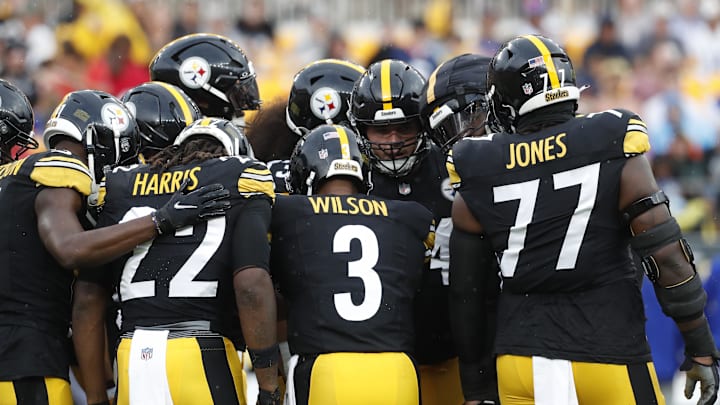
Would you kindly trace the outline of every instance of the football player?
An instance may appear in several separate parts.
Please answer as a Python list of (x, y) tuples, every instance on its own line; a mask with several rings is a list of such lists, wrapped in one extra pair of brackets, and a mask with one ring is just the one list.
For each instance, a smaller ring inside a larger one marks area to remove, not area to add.
[(230, 338), (234, 331), (228, 329), (228, 308), (237, 307), (243, 334), (260, 385), (259, 404), (279, 404), (280, 396), (277, 386), (278, 348), (276, 342), (276, 313), (274, 289), (268, 273), (269, 247), (267, 236), (274, 194), (272, 178), (265, 165), (247, 156), (248, 144), (239, 128), (227, 120), (219, 118), (202, 118), (182, 130), (171, 146), (158, 153), (146, 164), (118, 168), (106, 176), (107, 192), (99, 222), (100, 226), (122, 223), (154, 211), (165, 204), (176, 189), (186, 182), (191, 189), (218, 181), (230, 192), (232, 207), (223, 217), (213, 218), (205, 223), (166, 233), (137, 247), (133, 252), (114, 263), (120, 275), (113, 281), (118, 284), (122, 315), (121, 338), (117, 351), (118, 371), (118, 404), (127, 404), (142, 400), (158, 404), (170, 399), (174, 404), (245, 404), (246, 384), (240, 359)]
[(420, 366), (422, 404), (461, 404), (463, 400), (458, 368), (457, 354), (450, 331), (448, 302), (448, 256), (447, 243), (451, 228), (450, 211), (453, 196), (444, 162), (444, 153), (428, 139), (420, 120), (420, 106), (425, 80), (417, 70), (403, 61), (387, 59), (372, 64), (355, 84), (350, 99), (349, 118), (360, 137), (373, 168), (371, 194), (389, 199), (420, 202), (433, 212), (437, 226), (437, 238), (429, 267), (423, 273), (422, 285), (415, 307), (416, 342), (414, 352)]
[[(72, 401), (68, 379), (69, 361), (69, 326), (73, 270), (100, 265), (132, 250), (139, 244), (152, 239), (161, 231), (170, 232), (177, 228), (196, 223), (205, 215), (222, 215), (230, 202), (216, 200), (225, 197), (225, 191), (218, 187), (199, 188), (190, 194), (175, 193), (169, 203), (156, 212), (119, 225), (102, 229), (84, 231), (90, 226), (85, 221), (87, 199), (105, 170), (135, 156), (139, 139), (137, 125), (118, 99), (106, 93), (92, 90), (70, 92), (55, 110), (46, 126), (44, 141), (49, 150), (0, 166), (0, 208), (12, 214), (2, 222), (0, 286), (0, 404), (21, 403), (70, 405)], [(12, 129), (13, 123), (0, 136), (4, 145), (15, 145), (22, 148), (32, 144), (26, 135)], [(0, 94), (9, 103), (24, 99), (18, 94)], [(10, 86), (0, 86), (3, 91), (18, 92)], [(28, 106), (15, 106), (25, 111)]]
[(230, 120), (238, 126), (244, 126), (244, 110), (258, 110), (261, 105), (254, 67), (241, 48), (233, 40), (220, 35), (204, 33), (183, 36), (167, 44), (156, 53), (149, 66), (151, 80), (165, 82), (178, 86), (197, 104), (204, 115), (210, 117), (218, 117)]
[[(495, 272), (461, 274), (453, 271), (453, 262), (462, 258), (450, 256), (450, 318), (454, 339), (458, 352), (460, 375), (466, 404), (477, 403), (489, 404), (498, 403), (497, 384), (494, 358), (491, 351), (495, 329), (493, 324), (497, 294), (492, 294), (500, 283)], [(486, 133), (488, 105), (486, 94), (486, 77), (490, 58), (473, 54), (462, 54), (444, 62), (432, 72), (425, 86), (420, 103), (421, 118), (430, 137), (445, 152), (459, 139), (468, 136), (480, 136)], [(486, 253), (485, 258), (491, 267), (495, 260), (493, 254)], [(468, 322), (467, 319), (480, 319), (484, 322)], [(481, 293), (483, 287), (488, 288), (489, 294)]]
[(180, 131), (198, 119), (202, 118), (202, 114), (194, 101), (188, 97), (182, 89), (169, 83), (155, 81), (141, 84), (127, 91), (121, 99), (133, 115), (139, 127), (140, 135), (140, 153), (142, 161), (149, 160), (156, 153), (173, 143)]
[(417, 202), (394, 201), (367, 195), (369, 167), (358, 146), (356, 136), (349, 128), (337, 125), (321, 125), (308, 133), (291, 157), (289, 182), (294, 195), (279, 196), (273, 211), (272, 228), (271, 271), (287, 301), (289, 346), (293, 355), (288, 375), (286, 404), (419, 404), (419, 388), (417, 371), (410, 353), (414, 350), (413, 301), (422, 278), (423, 263), (430, 254), (434, 238), (434, 227), (432, 213)]
[(6, 164), (16, 160), (28, 150), (37, 149), (39, 145), (33, 136), (34, 118), (34, 114), (30, 103), (25, 94), (13, 84), (0, 78), (0, 164)]
[[(307, 65), (295, 74), (287, 103), (280, 111), (280, 106), (272, 105), (257, 115), (248, 130), (248, 137), (259, 157), (263, 156), (274, 177), (277, 193), (287, 193), (286, 180), (289, 168), (289, 158), (298, 140), (319, 125), (330, 124), (347, 125), (347, 113), (349, 106), (349, 99), (354, 83), (365, 70), (362, 66), (341, 59), (321, 59)], [(281, 112), (284, 116), (283, 121), (288, 125), (285, 129), (276, 129)]]
[(516, 404), (550, 403), (557, 404), (664, 404), (646, 338), (644, 308), (631, 249), (638, 253), (664, 313), (674, 319), (683, 337), (686, 360), (680, 369), (687, 371), (686, 397), (690, 398), (697, 383), (701, 383), (699, 405), (714, 404), (718, 389), (718, 352), (704, 313), (706, 295), (694, 266), (692, 252), (669, 210), (667, 197), (658, 187), (645, 154), (650, 148), (646, 125), (636, 113), (619, 108), (581, 116), (575, 115), (580, 94), (570, 57), (556, 42), (542, 36), (524, 35), (503, 44), (490, 63), (488, 78), (491, 112), (506, 131), (476, 138), (464, 138), (454, 145), (447, 166), (457, 193), (453, 206), (452, 258), (458, 258), (452, 269), (462, 275), (480, 271), (494, 271), (480, 253), (491, 250), (499, 257), (502, 283), (498, 306), (495, 346), (500, 402)]

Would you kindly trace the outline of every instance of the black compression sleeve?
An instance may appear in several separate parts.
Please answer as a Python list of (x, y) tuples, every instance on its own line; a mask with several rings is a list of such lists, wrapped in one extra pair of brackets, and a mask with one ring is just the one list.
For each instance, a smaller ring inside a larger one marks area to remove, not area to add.
[(488, 241), (480, 235), (472, 234), (453, 228), (450, 239), (450, 320), (454, 342), (458, 351), (463, 392), (466, 400), (477, 400), (490, 399), (496, 392), (496, 376), (493, 351), (495, 328), (495, 314), (500, 285), (497, 262)]
[(268, 233), (270, 228), (271, 212), (272, 211), (269, 199), (260, 196), (250, 198), (241, 208), (241, 212), (235, 226), (233, 237), (233, 268), (236, 271), (251, 267), (257, 267), (269, 270), (269, 263), (270, 245), (268, 239)]

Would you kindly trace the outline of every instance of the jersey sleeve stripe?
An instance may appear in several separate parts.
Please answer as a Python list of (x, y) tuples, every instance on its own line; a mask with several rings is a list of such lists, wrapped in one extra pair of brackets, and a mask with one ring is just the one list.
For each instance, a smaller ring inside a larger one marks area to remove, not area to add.
[(650, 150), (649, 138), (647, 133), (642, 131), (628, 131), (625, 135), (623, 147), (624, 153), (629, 154), (639, 154), (644, 153)]
[(238, 191), (242, 196), (247, 197), (264, 194), (270, 197), (274, 202), (275, 196), (274, 187), (274, 183), (272, 180), (268, 181), (263, 181), (245, 178), (241, 177), (238, 181)]
[(246, 172), (242, 173), (240, 177), (245, 178), (251, 180), (264, 181), (268, 181), (272, 182), (274, 181), (272, 176), (269, 172), (259, 173), (258, 174), (254, 173), (250, 173)]
[(449, 176), (450, 183), (453, 188), (459, 187), (461, 183), (460, 177), (455, 168), (454, 163), (451, 152), (450, 150), (450, 154), (448, 154), (446, 162), (446, 168), (448, 172)]
[(628, 125), (639, 125), (645, 128), (646, 128), (646, 124), (641, 120), (632, 118), (628, 120)]
[(85, 172), (89, 176), (91, 177), (88, 167), (84, 163), (79, 160), (75, 158), (66, 157), (62, 156), (49, 156), (39, 159), (35, 164), (35, 166), (53, 166), (73, 168), (77, 170)]
[(72, 188), (86, 196), (91, 194), (92, 178), (86, 170), (80, 170), (70, 163), (57, 164), (63, 162), (53, 162), (53, 164), (45, 165), (38, 162), (33, 169), (29, 177), (34, 181), (45, 186), (63, 188)]

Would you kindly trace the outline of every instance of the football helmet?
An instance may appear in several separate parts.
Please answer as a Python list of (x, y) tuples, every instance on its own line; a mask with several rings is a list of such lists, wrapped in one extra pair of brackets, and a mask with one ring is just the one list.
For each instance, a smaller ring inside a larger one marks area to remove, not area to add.
[(367, 193), (371, 188), (369, 169), (369, 164), (361, 152), (357, 136), (350, 128), (340, 125), (321, 125), (312, 130), (303, 138), (297, 144), (290, 159), (289, 176), (285, 179), (289, 190), (294, 194), (311, 195), (316, 192), (322, 182), (334, 176), (347, 176), (357, 181), (361, 193)]
[(197, 137), (212, 137), (219, 141), (224, 147), (229, 156), (246, 156), (254, 158), (254, 154), (252, 150), (251, 146), (243, 132), (240, 128), (228, 120), (220, 118), (207, 118), (207, 117), (195, 121), (181, 131), (179, 135), (175, 138), (174, 145), (180, 145), (190, 139)]
[(297, 73), (294, 77), (286, 109), (286, 119), (288, 127), (301, 137), (317, 126), (325, 124), (346, 124), (350, 95), (355, 82), (365, 70), (362, 66), (347, 61), (336, 59), (324, 59), (309, 64)]
[(96, 184), (103, 180), (105, 172), (118, 165), (128, 164), (136, 161), (140, 143), (140, 135), (138, 125), (130, 112), (120, 100), (105, 92), (97, 90), (79, 90), (67, 94), (52, 114), (46, 125), (43, 135), (45, 145), (52, 149), (61, 137), (68, 137), (82, 144), (87, 154), (88, 166)]
[(488, 73), (488, 95), (490, 99), (490, 112), (504, 129), (514, 131), (516, 121), (520, 116), (552, 104), (568, 101), (575, 101), (579, 99), (580, 91), (576, 84), (575, 72), (567, 53), (556, 43), (550, 39), (537, 35), (524, 35), (513, 39), (502, 45), (491, 61)]
[[(429, 150), (429, 144), (421, 123), (419, 106), (422, 97), (425, 80), (415, 68), (400, 60), (387, 59), (372, 63), (355, 84), (350, 99), (350, 110), (348, 114), (351, 124), (361, 137), (365, 151), (375, 169), (382, 173), (395, 177), (403, 177), (412, 171)], [(405, 142), (385, 143), (370, 142), (367, 136), (367, 126), (385, 126), (398, 124), (415, 124), (418, 131), (417, 136)], [(385, 150), (391, 158), (384, 160), (377, 156), (374, 150)], [(413, 152), (408, 156), (402, 156), (402, 150), (413, 146)]]
[(136, 119), (140, 130), (141, 141), (140, 152), (147, 157), (172, 144), (180, 131), (198, 119), (202, 118), (202, 114), (197, 106), (179, 87), (163, 82), (146, 82), (129, 90), (120, 98)]
[[(0, 78), (0, 158), (4, 164), (17, 158), (29, 149), (36, 149), (39, 143), (33, 138), (34, 116), (33, 109), (26, 95), (18, 88), (13, 84)], [(12, 149), (18, 147), (13, 151)]]
[(170, 83), (182, 88), (189, 97), (193, 99), (205, 116), (220, 117), (229, 120), (244, 116), (243, 110), (257, 110), (261, 104), (254, 68), (242, 49), (233, 41), (220, 35), (202, 33), (183, 36), (171, 42), (158, 51), (149, 66), (151, 80)]
[(445, 152), (451, 148), (454, 142), (475, 129), (471, 126), (476, 120), (487, 117), (488, 105), (486, 94), (486, 82), (488, 67), (491, 58), (467, 53), (453, 58), (443, 63), (432, 72), (424, 88), (424, 95), (420, 101), (420, 115), (429, 137)]

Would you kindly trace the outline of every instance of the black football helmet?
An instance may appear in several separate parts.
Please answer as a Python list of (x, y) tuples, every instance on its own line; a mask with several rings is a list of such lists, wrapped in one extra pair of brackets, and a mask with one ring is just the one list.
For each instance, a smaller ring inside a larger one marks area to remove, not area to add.
[(297, 144), (290, 159), (289, 176), (285, 179), (289, 190), (294, 194), (311, 195), (316, 192), (322, 182), (334, 176), (347, 176), (355, 180), (361, 193), (367, 193), (371, 188), (369, 169), (369, 165), (366, 158), (361, 152), (357, 136), (350, 128), (339, 125), (321, 125), (312, 130), (303, 138)]
[(567, 54), (560, 46), (550, 39), (537, 35), (524, 35), (513, 39), (502, 45), (491, 61), (488, 73), (488, 95), (490, 99), (490, 112), (504, 129), (513, 132), (518, 117), (543, 107), (561, 102), (579, 100), (580, 91), (576, 84), (575, 71)]
[(182, 88), (189, 97), (193, 99), (205, 116), (220, 117), (229, 120), (244, 116), (243, 110), (257, 110), (261, 103), (254, 68), (242, 49), (233, 41), (220, 35), (202, 33), (183, 36), (171, 42), (158, 51), (149, 66), (151, 80), (170, 83)]
[[(403, 177), (412, 171), (429, 150), (429, 144), (420, 119), (420, 101), (423, 96), (424, 78), (415, 68), (400, 60), (386, 59), (371, 64), (366, 71), (355, 84), (351, 95), (348, 116), (352, 125), (361, 137), (365, 151), (375, 169), (382, 173), (396, 177)], [(367, 127), (412, 123), (416, 123), (418, 130), (417, 136), (409, 141), (395, 144), (382, 144), (370, 142), (367, 137)], [(373, 148), (389, 150), (392, 156), (410, 145), (416, 146), (411, 156), (386, 160), (382, 160), (373, 152)]]
[(81, 90), (68, 93), (54, 111), (47, 123), (43, 134), (45, 146), (52, 149), (61, 137), (68, 137), (82, 144), (87, 154), (88, 166), (96, 184), (100, 184), (106, 171), (118, 165), (136, 163), (140, 142), (140, 134), (138, 126), (132, 114), (119, 99), (105, 92), (97, 90)]
[(432, 72), (424, 88), (424, 95), (420, 101), (420, 112), (423, 123), (430, 138), (445, 152), (451, 148), (454, 142), (474, 130), (473, 123), (480, 118), (485, 120), (488, 110), (488, 102), (486, 96), (486, 83), (488, 67), (491, 58), (467, 53), (455, 57), (443, 63)]
[(140, 152), (147, 157), (172, 144), (180, 131), (203, 116), (198, 107), (179, 87), (163, 82), (147, 82), (128, 90), (121, 98), (135, 118), (139, 126), (141, 138)]
[(190, 139), (197, 137), (211, 137), (221, 142), (229, 156), (246, 156), (254, 158), (254, 154), (251, 146), (241, 128), (226, 119), (205, 117), (197, 120), (182, 130), (179, 135), (175, 138), (174, 145), (180, 145)]
[(346, 125), (347, 115), (350, 95), (355, 82), (365, 70), (362, 66), (347, 61), (336, 59), (324, 59), (309, 64), (297, 73), (294, 77), (286, 109), (286, 119), (288, 127), (299, 136), (303, 136), (315, 127), (325, 124), (335, 124)]
[[(30, 149), (36, 149), (39, 143), (33, 138), (34, 117), (34, 113), (31, 105), (26, 95), (18, 88), (13, 84), (0, 78), (0, 159), (3, 164), (17, 159), (25, 152)], [(13, 151), (14, 146), (18, 148)]]

